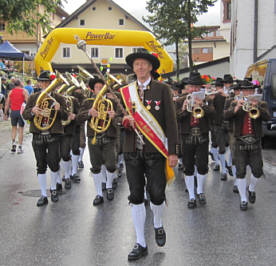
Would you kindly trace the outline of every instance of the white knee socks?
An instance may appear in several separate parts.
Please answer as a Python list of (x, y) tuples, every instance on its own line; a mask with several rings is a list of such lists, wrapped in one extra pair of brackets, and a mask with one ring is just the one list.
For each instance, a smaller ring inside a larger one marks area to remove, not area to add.
[(47, 190), (46, 192), (47, 185), (47, 181), (46, 177), (47, 179), (46, 173), (44, 174), (38, 174), (39, 184), (40, 182), (41, 195), (45, 197), (47, 197)]
[(102, 197), (103, 196), (102, 189), (102, 174), (100, 173), (97, 174), (93, 173), (92, 176), (93, 174), (94, 183), (96, 188), (97, 194), (98, 195)]
[(79, 155), (76, 155), (72, 154), (72, 175), (77, 174), (78, 166)]
[(154, 224), (154, 228), (159, 228), (163, 226), (162, 220), (164, 209), (164, 202), (160, 205), (156, 205), (151, 202), (150, 201), (150, 206), (153, 213), (154, 219), (153, 218)]
[(106, 188), (108, 189), (112, 188), (112, 185), (114, 177), (114, 173), (112, 173), (108, 171), (106, 171), (107, 182), (106, 183)]
[(240, 179), (239, 177), (237, 180), (237, 184), (241, 201), (243, 201), (247, 202), (246, 189), (246, 178)]
[(144, 203), (140, 203), (142, 204), (132, 204), (132, 206), (131, 208), (134, 225), (136, 233), (137, 243), (141, 245), (142, 247), (146, 247), (146, 245), (144, 233), (144, 228), (146, 216), (146, 211)]
[(194, 176), (186, 176), (185, 179), (186, 186), (188, 190), (189, 194), (189, 198), (191, 199), (195, 199), (194, 188)]
[(79, 159), (78, 161), (82, 161), (83, 159), (84, 152), (84, 148), (79, 148), (80, 152)]
[(63, 161), (62, 159), (62, 164), (64, 171), (64, 175), (65, 179), (69, 179), (70, 178), (71, 170), (71, 161)]
[(256, 185), (258, 181), (258, 177), (257, 179), (252, 173), (250, 179), (249, 191), (253, 192), (254, 190), (255, 192)]
[(218, 148), (211, 147), (211, 152), (213, 155), (215, 162), (216, 166), (217, 165), (219, 164), (218, 153)]
[(207, 175), (202, 175), (198, 173), (197, 176), (197, 194), (199, 194), (203, 193), (203, 189), (204, 183), (206, 176)]
[(51, 177), (51, 190), (56, 190), (56, 185), (58, 177), (58, 173), (59, 175), (58, 171), (56, 172), (50, 171)]
[(222, 171), (223, 174), (226, 174), (226, 167), (225, 154), (219, 154), (219, 159), (221, 163)]

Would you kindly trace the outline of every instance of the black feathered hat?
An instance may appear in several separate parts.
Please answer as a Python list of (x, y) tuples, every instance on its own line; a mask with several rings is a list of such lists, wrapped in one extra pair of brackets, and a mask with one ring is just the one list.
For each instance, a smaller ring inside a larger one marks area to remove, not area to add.
[(91, 90), (94, 90), (94, 87), (96, 83), (100, 83), (104, 85), (105, 84), (104, 80), (101, 79), (97, 77), (93, 78), (92, 77), (89, 81), (89, 86)]
[(154, 72), (159, 68), (160, 64), (160, 62), (158, 58), (154, 55), (150, 53), (146, 50), (143, 50), (143, 51), (135, 53), (129, 54), (126, 58), (126, 62), (132, 69), (133, 67), (133, 63), (136, 59), (141, 58), (146, 60), (150, 62), (152, 66)]

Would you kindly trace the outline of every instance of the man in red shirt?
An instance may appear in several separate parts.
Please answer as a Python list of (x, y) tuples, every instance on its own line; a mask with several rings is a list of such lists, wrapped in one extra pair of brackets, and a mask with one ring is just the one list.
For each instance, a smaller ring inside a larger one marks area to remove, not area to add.
[(24, 102), (27, 102), (28, 98), (28, 92), (24, 89), (23, 88), (21, 84), (22, 84), (20, 80), (16, 80), (14, 84), (15, 86), (9, 93), (6, 101), (5, 108), (4, 118), (5, 120), (9, 119), (7, 114), (10, 106), (11, 110), (11, 114), (12, 134), (12, 147), (11, 152), (14, 153), (16, 152), (16, 143), (15, 141), (17, 133), (17, 125), (19, 125), (19, 131), (18, 142), (19, 146), (17, 152), (18, 154), (23, 153), (22, 145), (23, 139), (24, 125), (24, 121), (20, 113), (21, 107)]

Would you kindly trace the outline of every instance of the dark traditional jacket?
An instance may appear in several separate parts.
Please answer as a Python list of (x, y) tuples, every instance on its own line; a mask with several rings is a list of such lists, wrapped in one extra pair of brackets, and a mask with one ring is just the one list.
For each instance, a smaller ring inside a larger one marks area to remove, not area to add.
[(216, 94), (214, 99), (213, 102), (213, 103), (215, 110), (212, 121), (212, 125), (218, 126), (222, 126), (222, 125), (224, 118), (224, 109), (226, 97), (219, 93), (217, 94)]
[[(90, 122), (92, 117), (88, 114), (89, 111), (92, 107), (96, 96), (94, 94), (94, 97), (87, 99), (84, 100), (80, 108), (80, 110), (76, 118), (80, 123), (87, 121), (88, 121), (87, 126), (87, 137), (93, 137), (94, 135), (94, 131), (89, 125)], [(98, 134), (97, 135), (99, 136), (104, 135), (108, 137), (115, 138), (117, 137), (117, 134), (116, 127), (121, 124), (122, 117), (119, 111), (117, 111), (117, 105), (115, 101), (114, 100), (107, 97), (107, 99), (111, 100), (113, 105), (114, 110), (116, 113), (115, 117), (112, 120), (109, 127), (104, 133)]]
[(72, 97), (73, 105), (73, 114), (76, 114), (76, 116), (75, 120), (72, 120), (68, 125), (64, 126), (64, 134), (69, 135), (73, 135), (75, 131), (77, 126), (79, 126), (79, 121), (76, 119), (78, 118), (77, 115), (79, 112), (80, 108), (79, 101), (74, 97)]
[[(233, 129), (234, 135), (236, 138), (241, 136), (242, 134), (243, 124), (246, 113), (241, 107), (235, 114), (234, 111), (235, 107), (237, 104), (237, 102), (232, 102), (232, 103), (228, 109), (224, 111), (224, 116), (226, 120), (232, 120), (233, 122)], [(259, 106), (258, 107), (260, 111), (260, 117), (256, 119), (251, 119), (251, 121), (253, 129), (253, 133), (254, 137), (258, 138), (258, 139), (262, 137), (262, 121), (266, 121), (270, 119), (270, 115), (267, 104), (266, 102), (260, 102)]]
[[(203, 105), (204, 115), (203, 117), (199, 119), (199, 123), (198, 126), (200, 129), (201, 134), (208, 134), (210, 129), (210, 121), (213, 117), (214, 113), (214, 108), (213, 104), (211, 100), (210, 101), (209, 99), (208, 104)], [(185, 110), (183, 112), (182, 108), (177, 112), (178, 119), (180, 126), (180, 134), (183, 135), (189, 135), (191, 131), (191, 125), (192, 113)]]
[[(168, 154), (178, 154), (178, 132), (177, 127), (175, 107), (172, 98), (171, 89), (167, 84), (159, 82), (152, 79), (148, 87), (144, 92), (144, 105), (147, 106), (149, 101), (151, 107), (149, 111), (156, 119), (163, 130), (168, 140)], [(133, 130), (125, 130), (125, 134), (123, 152), (136, 152), (137, 136)], [(158, 152), (154, 146), (144, 137), (145, 146), (144, 144), (143, 151), (146, 152)], [(159, 104), (159, 109), (154, 107)]]
[[(65, 99), (60, 94), (56, 93), (51, 93), (51, 95), (60, 105), (60, 109), (57, 113), (57, 116), (55, 121), (53, 125), (49, 130), (50, 135), (51, 134), (62, 134), (64, 133), (64, 129), (61, 123), (61, 120), (66, 120), (68, 116)], [(31, 94), (29, 98), (28, 99), (26, 106), (23, 113), (23, 118), (30, 121), (30, 132), (33, 133), (41, 133), (41, 131), (35, 127), (33, 120), (34, 118), (34, 114), (32, 113), (32, 109), (36, 104), (37, 98), (39, 97), (40, 93), (41, 92), (36, 92), (38, 93)]]

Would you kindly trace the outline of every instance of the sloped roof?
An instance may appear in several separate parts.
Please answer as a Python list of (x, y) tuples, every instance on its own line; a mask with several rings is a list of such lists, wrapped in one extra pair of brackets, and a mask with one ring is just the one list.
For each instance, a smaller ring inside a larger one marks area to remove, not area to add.
[[(73, 20), (75, 19), (88, 8), (98, 0), (88, 0), (81, 6), (65, 19), (59, 24), (55, 27), (57, 28), (64, 27)], [(145, 31), (150, 31), (150, 32), (152, 31), (148, 28), (133, 16), (125, 10), (120, 6), (113, 1), (111, 0), (109, 0), (110, 3), (117, 7), (130, 19), (145, 29)]]

